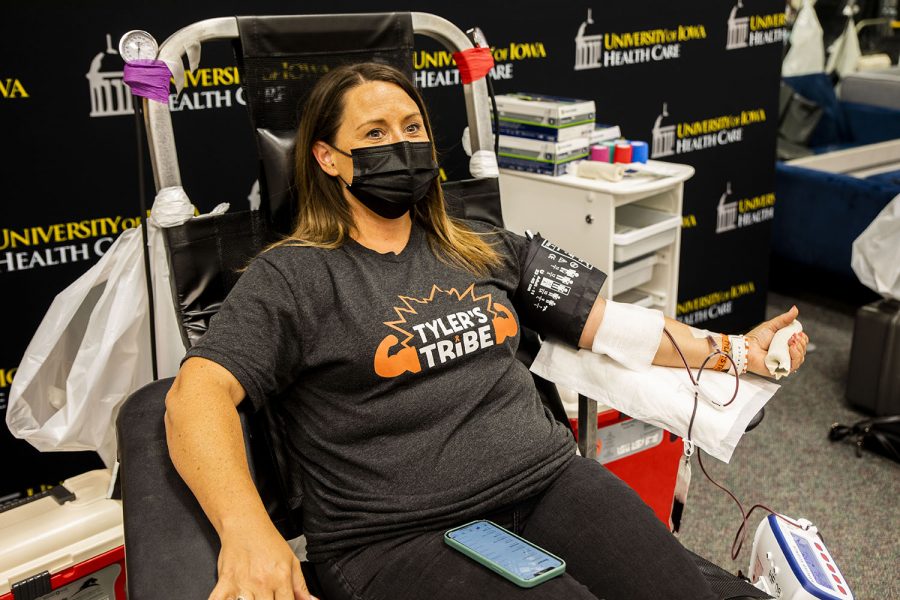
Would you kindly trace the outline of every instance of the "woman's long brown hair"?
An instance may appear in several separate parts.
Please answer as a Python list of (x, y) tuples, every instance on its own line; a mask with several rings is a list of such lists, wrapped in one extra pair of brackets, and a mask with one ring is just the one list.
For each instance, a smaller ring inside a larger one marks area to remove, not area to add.
[[(297, 225), (290, 235), (271, 247), (286, 245), (338, 248), (347, 240), (354, 225), (351, 209), (343, 194), (340, 180), (325, 173), (319, 165), (312, 152), (313, 145), (320, 140), (332, 145), (343, 116), (345, 94), (351, 89), (366, 82), (381, 81), (395, 84), (406, 92), (420, 110), (429, 139), (434, 139), (429, 118), (420, 94), (402, 72), (390, 66), (376, 63), (362, 63), (338, 67), (322, 77), (311, 92), (305, 104), (297, 134), (295, 148), (295, 170), (298, 204)], [(413, 209), (412, 218), (426, 230), (431, 248), (438, 258), (451, 265), (481, 276), (501, 261), (499, 255), (483, 237), (446, 213), (443, 193), (439, 182), (436, 178), (427, 194)]]

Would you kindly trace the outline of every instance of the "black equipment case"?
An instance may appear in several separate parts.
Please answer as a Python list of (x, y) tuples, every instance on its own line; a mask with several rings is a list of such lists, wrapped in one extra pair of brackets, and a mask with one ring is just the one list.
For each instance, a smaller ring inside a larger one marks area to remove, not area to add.
[(846, 396), (852, 405), (876, 415), (889, 415), (900, 414), (900, 300), (882, 300), (861, 307), (856, 316), (851, 351)]

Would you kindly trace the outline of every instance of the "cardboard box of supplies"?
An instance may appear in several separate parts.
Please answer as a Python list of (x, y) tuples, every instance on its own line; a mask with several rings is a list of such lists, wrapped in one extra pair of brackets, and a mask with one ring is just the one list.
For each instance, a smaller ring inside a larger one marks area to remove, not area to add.
[(514, 93), (496, 96), (500, 133), (506, 135), (559, 142), (588, 137), (593, 130), (595, 119), (595, 101), (580, 100), (539, 94)]
[(499, 151), (498, 162), (500, 167), (552, 175), (560, 175), (566, 172), (568, 163), (582, 159), (587, 158), (589, 154), (589, 140), (585, 138), (578, 138), (564, 142), (554, 142), (501, 135), (499, 141)]

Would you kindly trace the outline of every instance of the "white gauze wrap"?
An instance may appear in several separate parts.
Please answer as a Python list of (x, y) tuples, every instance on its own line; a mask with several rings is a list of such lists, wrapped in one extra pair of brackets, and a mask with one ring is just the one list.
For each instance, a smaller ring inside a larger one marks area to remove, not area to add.
[(631, 370), (643, 371), (649, 368), (659, 347), (665, 322), (662, 312), (630, 304), (606, 300), (604, 315), (593, 340), (592, 351), (597, 354), (605, 355)]
[(770, 373), (776, 380), (786, 376), (790, 373), (791, 365), (791, 361), (788, 343), (791, 336), (802, 331), (802, 325), (796, 318), (792, 323), (776, 332), (770, 344), (768, 352), (765, 358), (765, 364)]
[(577, 163), (577, 176), (594, 179), (602, 179), (613, 182), (617, 182), (622, 180), (626, 173), (626, 166), (621, 163), (606, 163), (598, 161), (588, 160)]

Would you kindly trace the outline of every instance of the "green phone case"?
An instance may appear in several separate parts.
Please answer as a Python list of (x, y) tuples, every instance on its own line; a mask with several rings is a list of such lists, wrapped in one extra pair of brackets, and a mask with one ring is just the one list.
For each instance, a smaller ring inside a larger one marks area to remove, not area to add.
[[(566, 564), (564, 560), (498, 525), (490, 521), (481, 519), (446, 531), (444, 535), (445, 543), (517, 585), (524, 588), (534, 587), (565, 572)], [(532, 579), (526, 580), (510, 572), (500, 565), (488, 559), (470, 548), (451, 538), (448, 534), (480, 522), (489, 523), (526, 544), (560, 561), (560, 565), (552, 570), (539, 575)]]

